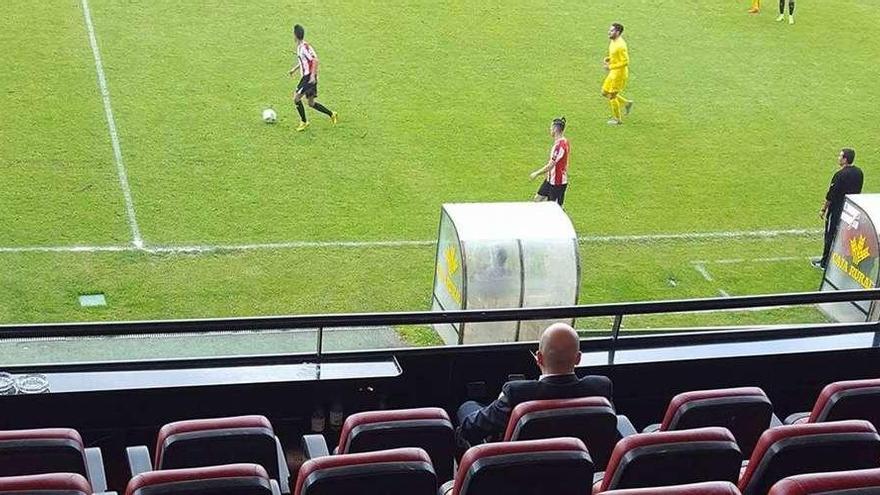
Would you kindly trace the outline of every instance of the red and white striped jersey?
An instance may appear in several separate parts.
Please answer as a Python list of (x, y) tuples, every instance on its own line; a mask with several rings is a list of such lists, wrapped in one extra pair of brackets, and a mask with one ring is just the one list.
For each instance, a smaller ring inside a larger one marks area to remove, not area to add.
[(567, 184), (568, 180), (567, 173), (570, 150), (569, 141), (565, 138), (560, 138), (554, 144), (551, 150), (550, 158), (556, 163), (547, 171), (547, 181), (552, 185), (562, 185)]
[(297, 54), (302, 76), (310, 75), (314, 70), (317, 57), (316, 53), (309, 43), (302, 41), (297, 48)]

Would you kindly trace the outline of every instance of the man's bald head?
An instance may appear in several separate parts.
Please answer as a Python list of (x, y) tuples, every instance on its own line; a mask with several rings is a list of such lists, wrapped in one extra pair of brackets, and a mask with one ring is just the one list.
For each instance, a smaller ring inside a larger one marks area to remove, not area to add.
[(560, 374), (573, 373), (575, 366), (579, 363), (581, 355), (579, 348), (579, 337), (577, 333), (570, 325), (563, 323), (555, 323), (545, 329), (541, 336), (537, 358), (543, 374)]

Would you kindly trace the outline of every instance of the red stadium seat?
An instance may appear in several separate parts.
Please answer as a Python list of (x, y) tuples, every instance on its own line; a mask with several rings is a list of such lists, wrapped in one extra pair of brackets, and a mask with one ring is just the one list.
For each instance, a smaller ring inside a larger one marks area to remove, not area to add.
[(0, 495), (17, 495), (28, 494), (51, 495), (92, 495), (91, 485), (82, 475), (71, 473), (54, 473), (52, 474), (44, 474), (24, 476), (0, 477)]
[(537, 400), (520, 403), (512, 411), (504, 437), (504, 441), (513, 441), (565, 437), (579, 438), (585, 443), (597, 469), (604, 469), (615, 445), (620, 438), (617, 427), (618, 418), (610, 401), (603, 397), (585, 397), (583, 398), (548, 400)]
[(103, 492), (107, 489), (102, 455), (99, 448), (85, 448), (81, 436), (76, 430), (65, 428), (48, 428), (42, 429), (0, 431), (0, 476), (16, 476), (53, 473), (75, 473), (85, 477), (96, 492)]
[(424, 450), (417, 448), (402, 448), (375, 452), (352, 454), (344, 454), (320, 457), (306, 461), (300, 469), (295, 488), (294, 495), (362, 495), (368, 493), (387, 495), (435, 495), (437, 488), (437, 480), (429, 456)]
[(454, 481), (445, 485), (440, 493), (458, 495), (486, 495), (505, 494), (528, 495), (550, 494), (557, 495), (582, 495), (589, 492), (593, 477), (594, 466), (584, 443), (577, 438), (557, 438), (551, 439), (482, 444), (471, 448), (465, 453), (459, 465)]
[(706, 482), (693, 484), (631, 489), (615, 490), (604, 492), (607, 495), (741, 495), (735, 484), (728, 482)]
[(454, 429), (446, 412), (439, 408), (411, 409), (363, 412), (351, 415), (345, 421), (342, 427), (339, 445), (333, 452), (343, 454), (369, 452), (396, 448), (413, 447), (420, 448), (426, 451), (430, 457), (438, 478), (445, 481), (451, 479), (453, 474), (454, 442)]
[(661, 424), (648, 427), (645, 431), (668, 431), (692, 429), (702, 427), (717, 426), (727, 428), (733, 434), (742, 453), (746, 457), (750, 455), (761, 434), (770, 427), (773, 414), (773, 405), (762, 389), (755, 387), (692, 391), (678, 394), (671, 400)]
[(250, 463), (262, 466), (268, 473), (271, 479), (277, 480), (283, 493), (289, 493), (289, 472), (282, 448), (268, 419), (261, 415), (180, 421), (167, 424), (160, 429), (156, 443), (154, 463), (150, 463), (146, 446), (128, 447), (127, 452), (132, 476), (151, 470), (179, 469), (241, 463)]
[(231, 464), (198, 468), (151, 471), (137, 475), (129, 481), (125, 494), (130, 495), (277, 495), (280, 493), (277, 484), (269, 476), (264, 467), (254, 464)]
[(880, 467), (880, 437), (870, 422), (859, 420), (782, 426), (769, 429), (761, 436), (744, 472), (740, 478), (739, 489), (745, 495), (765, 495), (773, 484), (782, 479), (793, 475)]
[(862, 419), (870, 421), (874, 426), (880, 428), (880, 379), (867, 379), (863, 380), (842, 381), (831, 383), (824, 387), (816, 401), (811, 413), (795, 413), (786, 418), (785, 423), (790, 424), (814, 423), (852, 419)]
[(622, 439), (615, 447), (601, 482), (596, 484), (593, 493), (603, 493), (611, 490), (676, 485), (712, 481), (736, 482), (742, 462), (742, 455), (733, 436), (726, 428), (710, 427), (689, 430), (637, 434)]
[(863, 470), (823, 473), (804, 474), (786, 478), (774, 484), (769, 493), (771, 495), (866, 495), (880, 493), (880, 468)]

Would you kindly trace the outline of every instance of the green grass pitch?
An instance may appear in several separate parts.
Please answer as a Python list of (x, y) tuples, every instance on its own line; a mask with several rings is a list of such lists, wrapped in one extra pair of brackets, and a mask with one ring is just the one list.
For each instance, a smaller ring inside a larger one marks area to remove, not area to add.
[[(262, 2), (90, 0), (89, 4), (106, 76), (137, 221), (147, 247), (330, 241), (433, 240), (442, 203), (529, 200), (538, 186), (527, 174), (545, 163), (551, 143), (546, 131), (552, 116), (566, 115), (572, 154), (566, 209), (580, 235), (594, 236), (822, 228), (817, 214), (840, 147), (854, 146), (866, 176), (865, 192), (877, 191), (879, 88), (875, 67), (880, 48), (872, 33), (880, 21), (880, 6), (871, 0), (800, 1), (797, 24), (775, 23), (775, 3), (768, 0), (760, 16), (746, 15), (747, 2), (678, 0), (418, 1), (331, 0)], [(26, 251), (32, 247), (131, 246), (132, 239), (80, 0), (9, 0), (0, 21), (0, 323), (428, 309), (434, 251), (432, 246), (314, 247), (195, 254)], [(815, 290), (820, 276), (806, 262), (822, 248), (818, 233), (764, 238), (583, 242), (581, 303)], [(305, 133), (293, 132), (298, 119), (289, 97), (296, 82), (284, 75), (293, 62), (292, 24), (302, 23), (321, 60), (318, 100), (341, 114), (340, 125), (307, 108), (312, 125)], [(608, 24), (624, 22), (632, 61), (628, 94), (637, 104), (623, 127), (607, 127), (608, 105), (599, 95)], [(760, 313), (634, 318), (632, 325), (720, 324), (822, 320), (818, 312), (808, 308)], [(107, 294), (107, 308), (78, 308), (76, 296), (96, 292)], [(276, 108), (280, 123), (269, 127), (259, 120), (261, 109)], [(701, 260), (710, 277), (696, 270)]]

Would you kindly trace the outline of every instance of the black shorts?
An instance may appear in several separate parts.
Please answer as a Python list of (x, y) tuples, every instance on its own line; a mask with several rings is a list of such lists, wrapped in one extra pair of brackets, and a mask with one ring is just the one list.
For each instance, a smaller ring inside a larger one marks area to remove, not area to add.
[(302, 77), (297, 86), (296, 93), (302, 94), (303, 96), (310, 97), (317, 97), (318, 92), (317, 85), (317, 78), (314, 83), (309, 82), (310, 75)]
[(559, 185), (552, 185), (546, 180), (543, 181), (537, 193), (539, 195), (548, 198), (548, 200), (557, 202), (561, 206), (563, 205), (565, 193), (567, 188), (567, 184)]

